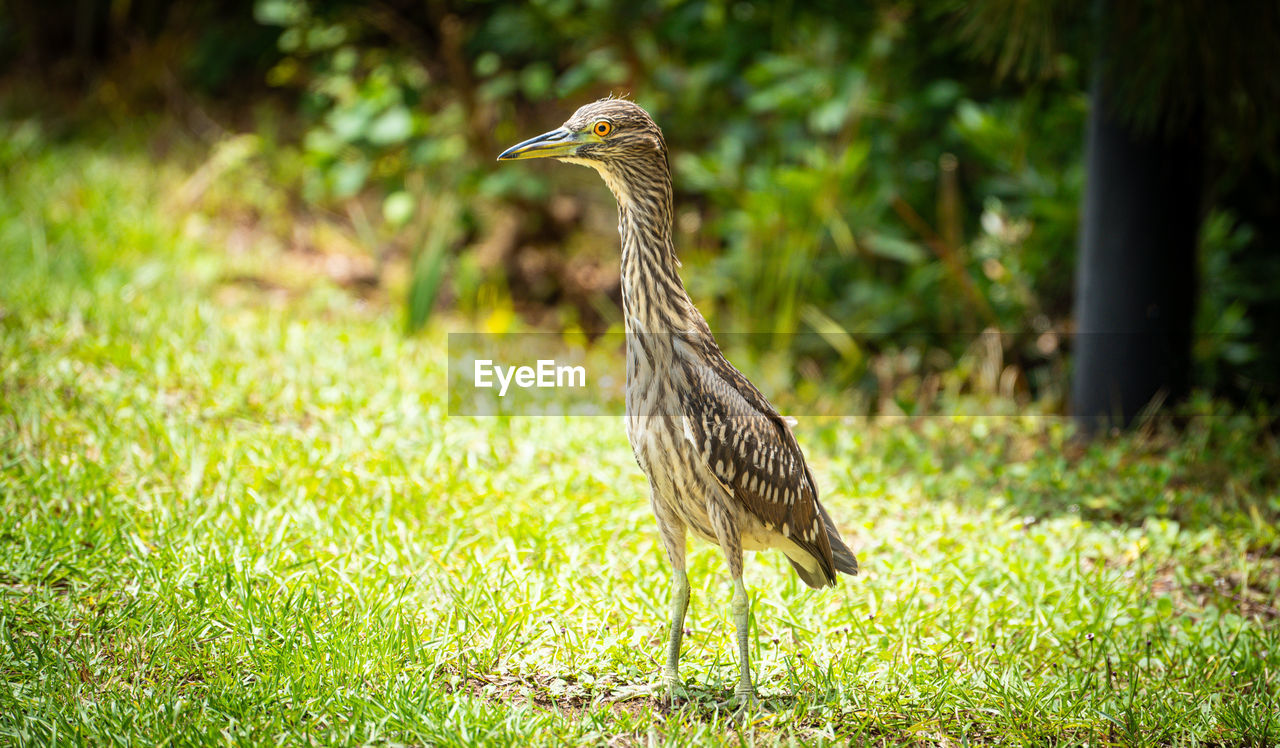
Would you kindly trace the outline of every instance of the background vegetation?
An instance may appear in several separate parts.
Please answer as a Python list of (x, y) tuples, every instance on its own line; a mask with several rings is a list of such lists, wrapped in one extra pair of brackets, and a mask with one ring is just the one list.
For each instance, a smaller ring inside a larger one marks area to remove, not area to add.
[[(415, 329), (439, 308), (477, 320), (508, 304), (527, 324), (595, 333), (619, 325), (612, 203), (590, 176), (561, 168), (494, 168), (493, 155), (510, 143), (556, 124), (581, 103), (612, 93), (632, 96), (656, 115), (673, 150), (679, 207), (678, 240), (691, 292), (716, 329), (775, 333), (820, 332), (820, 338), (794, 338), (795, 376), (872, 394), (891, 388), (908, 411), (931, 403), (929, 374), (950, 371), (984, 328), (1005, 332), (1006, 394), (1018, 391), (1060, 404), (1066, 372), (1091, 42), (1099, 33), (1078, 3), (914, 2), (791, 5), (722, 0), (660, 4), (598, 2), (446, 3), (259, 0), (208, 6), (139, 2), (71, 8), (50, 15), (22, 1), (0, 37), (9, 59), (76, 85), (89, 94), (79, 120), (123, 122), (164, 104), (225, 150), (218, 176), (244, 180), (249, 166), (274, 194), (268, 211), (246, 195), (238, 210), (285, 244), (298, 244), (297, 213), (334, 217), (363, 260), (360, 280), (405, 298), (407, 323)], [(1129, 33), (1143, 51), (1122, 97), (1138, 125), (1183, 121), (1197, 90), (1224, 124), (1212, 130), (1200, 264), (1195, 384), (1237, 398), (1276, 396), (1272, 345), (1280, 320), (1270, 283), (1280, 261), (1274, 249), (1276, 141), (1280, 118), (1256, 101), (1276, 77), (1231, 49), (1252, 49), (1272, 31), (1273, 13), (1255, 13), (1256, 29), (1228, 45), (1209, 27), (1199, 48), (1179, 36), (1189, 23), (1218, 16), (1191, 3), (1167, 20), (1133, 3)], [(412, 261), (404, 289), (394, 259)]]

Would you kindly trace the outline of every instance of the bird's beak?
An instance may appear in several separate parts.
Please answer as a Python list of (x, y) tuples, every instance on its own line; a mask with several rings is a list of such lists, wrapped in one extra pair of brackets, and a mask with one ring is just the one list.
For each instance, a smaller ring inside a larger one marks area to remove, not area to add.
[(530, 139), (509, 148), (498, 156), (498, 160), (514, 160), (571, 156), (582, 143), (577, 134), (561, 127)]

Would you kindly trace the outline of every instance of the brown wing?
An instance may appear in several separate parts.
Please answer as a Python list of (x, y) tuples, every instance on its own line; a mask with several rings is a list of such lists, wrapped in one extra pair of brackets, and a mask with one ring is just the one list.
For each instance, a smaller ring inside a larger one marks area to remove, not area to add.
[(690, 386), (681, 394), (690, 438), (696, 443), (707, 466), (734, 500), (767, 527), (775, 529), (817, 559), (828, 582), (834, 584), (835, 572), (831, 549), (818, 500), (816, 486), (796, 440), (777, 412), (754, 386), (723, 357), (709, 334), (684, 338), (690, 348), (701, 348), (695, 355), (682, 357)]

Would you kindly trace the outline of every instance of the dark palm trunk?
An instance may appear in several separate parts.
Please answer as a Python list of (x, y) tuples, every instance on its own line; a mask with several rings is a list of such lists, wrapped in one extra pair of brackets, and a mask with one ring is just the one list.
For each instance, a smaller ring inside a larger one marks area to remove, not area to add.
[(1196, 289), (1196, 250), (1200, 221), (1205, 147), (1199, 127), (1188, 127), (1171, 136), (1159, 131), (1148, 134), (1136, 133), (1117, 119), (1108, 102), (1107, 66), (1099, 64), (1093, 87), (1087, 149), (1088, 177), (1080, 238), (1075, 306), (1076, 330), (1071, 413), (1087, 434), (1109, 426), (1127, 426), (1151, 401), (1184, 393), (1188, 383), (1192, 324)]

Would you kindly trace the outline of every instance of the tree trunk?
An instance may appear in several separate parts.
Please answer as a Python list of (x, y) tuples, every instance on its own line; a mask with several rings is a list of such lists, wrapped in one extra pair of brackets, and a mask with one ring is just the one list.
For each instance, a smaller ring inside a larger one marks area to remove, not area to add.
[(1184, 393), (1188, 384), (1191, 336), (1196, 288), (1196, 251), (1201, 214), (1202, 178), (1205, 149), (1200, 127), (1185, 128), (1171, 136), (1163, 132), (1137, 133), (1118, 120), (1108, 102), (1107, 67), (1099, 59), (1093, 86), (1086, 155), (1088, 172), (1079, 248), (1075, 306), (1076, 329), (1071, 414), (1087, 435), (1106, 428), (1128, 426), (1148, 404)]

